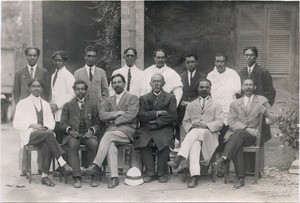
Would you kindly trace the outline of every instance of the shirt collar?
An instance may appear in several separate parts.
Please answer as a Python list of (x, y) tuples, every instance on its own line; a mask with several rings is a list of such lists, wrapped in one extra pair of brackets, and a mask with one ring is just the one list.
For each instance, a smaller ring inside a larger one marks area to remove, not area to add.
[(209, 100), (210, 96), (205, 97), (207, 98), (201, 98), (203, 97), (199, 96), (199, 100), (203, 101), (204, 99), (205, 101)]
[(92, 68), (92, 73), (94, 73), (95, 67), (95, 65), (91, 67), (86, 64), (85, 67), (85, 68), (87, 72), (88, 73), (89, 73), (89, 69)]
[(248, 70), (250, 68), (251, 70), (251, 72), (256, 64), (255, 62), (251, 67), (250, 67), (247, 65)]
[(192, 76), (194, 76), (196, 72), (196, 68), (194, 71), (190, 72), (189, 70), (188, 72), (189, 76), (191, 72), (192, 73)]
[(64, 68), (65, 70), (65, 66), (60, 69), (55, 69), (55, 72), (61, 72)]
[(124, 67), (127, 69), (129, 69), (130, 67), (131, 70), (138, 67), (135, 66), (137, 65), (132, 65), (134, 66), (128, 67), (125, 63)]
[(244, 103), (247, 103), (249, 99), (250, 99), (250, 103), (251, 102), (254, 96), (254, 94), (250, 97), (251, 98), (247, 97), (245, 94), (244, 99)]
[(39, 96), (40, 97), (36, 97), (31, 94), (29, 95), (31, 96), (29, 96), (31, 100), (35, 103), (36, 102), (40, 102), (41, 101), (41, 97)]
[(158, 97), (161, 93), (162, 91), (162, 90), (158, 93), (154, 93), (156, 92), (152, 91), (154, 95)]
[(85, 102), (85, 96), (81, 101), (77, 96), (76, 98), (78, 102)]
[(30, 66), (27, 62), (27, 66), (30, 73), (31, 69), (30, 71), (31, 67), (32, 67), (34, 71), (36, 70), (37, 66), (37, 64), (33, 65), (35, 66)]
[(125, 89), (122, 93), (118, 94), (116, 94), (116, 96), (118, 99), (122, 99), (121, 98), (123, 95), (125, 91)]

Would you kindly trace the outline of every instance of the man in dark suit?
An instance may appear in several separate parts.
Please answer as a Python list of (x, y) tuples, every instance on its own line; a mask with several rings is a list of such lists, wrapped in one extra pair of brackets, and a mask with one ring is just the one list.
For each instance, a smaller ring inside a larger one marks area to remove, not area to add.
[(24, 50), (27, 61), (27, 65), (23, 68), (16, 71), (14, 79), (13, 93), (13, 97), (16, 105), (19, 101), (19, 100), (23, 99), (29, 96), (30, 94), (29, 90), (27, 86), (28, 81), (32, 78), (37, 79), (44, 81), (45, 85), (45, 87), (42, 93), (41, 92), (41, 96), (44, 100), (49, 101), (50, 78), (49, 74), (47, 70), (43, 68), (38, 66), (37, 63), (40, 53), (39, 49), (35, 47), (29, 47)]
[(140, 128), (136, 130), (136, 135), (134, 143), (134, 148), (140, 150), (142, 161), (146, 169), (147, 176), (144, 179), (145, 184), (151, 182), (156, 177), (155, 168), (155, 161), (153, 153), (157, 153), (157, 174), (159, 182), (165, 183), (167, 180), (166, 176), (167, 170), (167, 163), (169, 159), (170, 148), (174, 148), (174, 125), (176, 124), (177, 120), (176, 99), (174, 95), (166, 92), (162, 89), (165, 83), (164, 77), (160, 74), (154, 74), (151, 78), (150, 84), (152, 88), (152, 92), (140, 97), (140, 107), (138, 115), (140, 122)]
[[(100, 123), (98, 115), (97, 106), (92, 105), (90, 101), (85, 97), (88, 86), (84, 81), (79, 80), (74, 83), (73, 87), (76, 97), (74, 98), (63, 106), (60, 123), (60, 128), (65, 134), (63, 138), (62, 145), (67, 145), (67, 160), (68, 164), (72, 167), (73, 171), (74, 184), (72, 185), (76, 188), (81, 188), (81, 173), (79, 155), (79, 150), (80, 144), (85, 144), (88, 148), (90, 152), (90, 164), (96, 155), (98, 146), (98, 140), (96, 135), (99, 130), (99, 125)], [(97, 187), (96, 177), (92, 175), (92, 180), (91, 187)]]
[(126, 84), (124, 76), (120, 74), (112, 75), (112, 86), (116, 94), (106, 99), (100, 104), (99, 109), (99, 116), (101, 121), (107, 122), (107, 127), (99, 145), (97, 154), (93, 162), (86, 171), (91, 174), (99, 173), (101, 167), (105, 158), (107, 157), (108, 163), (111, 179), (110, 183), (108, 184), (108, 188), (114, 188), (119, 185), (118, 170), (118, 150), (117, 148), (118, 144), (125, 144), (133, 142), (133, 137), (137, 127), (137, 115), (139, 107), (138, 98), (136, 95), (130, 94), (124, 90)]
[(231, 103), (228, 118), (229, 129), (225, 135), (225, 139), (228, 140), (221, 158), (217, 162), (213, 163), (214, 168), (220, 171), (224, 171), (223, 167), (226, 162), (234, 161), (235, 171), (238, 178), (238, 182), (233, 188), (238, 189), (245, 185), (244, 178), (245, 174), (244, 159), (243, 146), (251, 146), (256, 142), (256, 138), (261, 135), (258, 128), (260, 121), (260, 114), (264, 115), (269, 119), (270, 123), (274, 123), (278, 120), (278, 116), (270, 112), (271, 107), (266, 98), (262, 96), (254, 94), (256, 87), (252, 78), (246, 78), (242, 85), (242, 90), (244, 91), (244, 95), (241, 99), (236, 100)]

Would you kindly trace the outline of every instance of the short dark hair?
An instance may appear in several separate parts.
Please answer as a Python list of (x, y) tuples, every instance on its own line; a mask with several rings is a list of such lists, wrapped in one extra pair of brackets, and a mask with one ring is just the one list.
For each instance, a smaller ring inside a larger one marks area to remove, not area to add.
[(52, 55), (52, 59), (56, 58), (54, 57), (58, 55), (61, 56), (64, 61), (67, 61), (67, 55), (65, 51), (59, 50), (57, 51), (55, 51)]
[(96, 47), (91, 45), (89, 45), (85, 47), (85, 56), (87, 52), (92, 51), (97, 53), (98, 51)]
[(252, 51), (253, 51), (256, 57), (258, 56), (258, 51), (257, 47), (253, 46), (250, 46), (243, 49), (243, 53), (244, 55), (246, 51), (250, 49)]
[(245, 80), (252, 80), (255, 86), (256, 86), (256, 82), (253, 77), (251, 77), (247, 76), (243, 78), (242, 81), (242, 86)]
[(187, 57), (194, 57), (197, 62), (198, 60), (198, 56), (196, 54), (192, 53), (189, 53), (184, 56), (184, 61), (185, 61)]
[(210, 84), (210, 88), (212, 86), (212, 82), (208, 79), (206, 78), (202, 78), (200, 79), (198, 84), (200, 84), (200, 82), (208, 82)]
[(122, 74), (118, 73), (119, 74), (116, 74), (111, 77), (111, 81), (113, 81), (113, 79), (117, 77), (121, 77), (121, 80), (125, 83), (126, 83), (125, 78)]
[(28, 51), (32, 49), (36, 51), (38, 56), (40, 55), (40, 49), (36, 47), (27, 47), (24, 51), (24, 52), (27, 57)]
[(43, 89), (44, 89), (45, 85), (45, 84), (43, 80), (34, 78), (30, 78), (27, 83), (27, 87), (30, 88), (32, 86), (33, 82), (38, 81)]
[(137, 55), (137, 50), (131, 47), (127, 48), (123, 53), (125, 56), (127, 52), (127, 51), (132, 50), (135, 54), (136, 57)]
[(153, 55), (153, 57), (156, 57), (156, 53), (159, 51), (163, 52), (165, 55), (166, 58), (167, 56), (167, 54), (165, 50), (163, 49), (159, 49), (161, 48), (154, 50)]
[(224, 57), (226, 62), (228, 61), (228, 55), (224, 54), (226, 53), (219, 52), (215, 54), (215, 58), (218, 57)]
[(72, 88), (73, 88), (74, 91), (75, 89), (77, 84), (84, 84), (85, 86), (86, 91), (88, 88), (88, 86), (85, 81), (81, 80), (76, 80), (74, 83)]

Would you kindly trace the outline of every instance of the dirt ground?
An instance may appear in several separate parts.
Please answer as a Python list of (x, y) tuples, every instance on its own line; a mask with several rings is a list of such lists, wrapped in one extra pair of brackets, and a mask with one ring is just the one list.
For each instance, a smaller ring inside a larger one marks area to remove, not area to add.
[(109, 173), (101, 181), (99, 187), (93, 188), (89, 185), (90, 177), (83, 177), (83, 181), (82, 188), (78, 189), (73, 188), (71, 177), (66, 185), (64, 182), (59, 182), (58, 178), (49, 177), (57, 184), (52, 188), (42, 185), (40, 182), (41, 177), (37, 175), (33, 176), (33, 180), (31, 184), (23, 177), (19, 177), (18, 161), (19, 134), (12, 128), (11, 123), (1, 125), (1, 191), (0, 202), (193, 202), (191, 201), (200, 202), (299, 202), (299, 176), (287, 173), (289, 171), (282, 171), (278, 170), (284, 161), (283, 151), (283, 147), (278, 138), (274, 137), (268, 142), (265, 147), (266, 167), (262, 179), (258, 180), (258, 185), (254, 184), (253, 177), (246, 177), (246, 186), (239, 190), (234, 190), (233, 186), (236, 181), (235, 174), (231, 172), (230, 183), (224, 184), (222, 178), (217, 179), (217, 183), (213, 183), (209, 176), (204, 176), (200, 178), (198, 187), (191, 189), (187, 188), (186, 183), (183, 183), (183, 175), (172, 174), (169, 183), (160, 183), (156, 181), (138, 186), (128, 186), (124, 184), (125, 175), (120, 176), (120, 185), (114, 189), (108, 189), (107, 184), (109, 180)]

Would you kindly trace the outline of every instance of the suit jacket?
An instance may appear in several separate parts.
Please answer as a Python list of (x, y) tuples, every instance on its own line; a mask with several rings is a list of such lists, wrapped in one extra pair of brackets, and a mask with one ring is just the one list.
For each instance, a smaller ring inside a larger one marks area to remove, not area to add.
[[(106, 131), (120, 131), (127, 135), (132, 141), (133, 139), (134, 133), (137, 127), (137, 115), (139, 107), (138, 97), (135, 95), (130, 94), (125, 91), (122, 96), (117, 106), (116, 103), (116, 95), (110, 97), (104, 100), (98, 107), (100, 120), (107, 123)], [(118, 111), (125, 111), (125, 114), (124, 114), (120, 116), (116, 117), (115, 114)]]
[[(194, 100), (199, 96), (198, 92), (199, 80), (205, 78), (206, 78), (206, 74), (198, 70), (196, 70), (195, 74), (191, 81), (191, 85), (189, 85), (188, 80), (188, 71), (182, 72), (184, 73), (180, 74), (181, 80), (183, 84), (183, 94), (181, 100), (182, 101), (188, 101), (190, 102)], [(183, 106), (179, 105), (178, 108), (179, 123), (181, 123), (183, 119), (185, 112), (186, 106)]]
[[(254, 95), (250, 105), (249, 110), (247, 110), (245, 105), (244, 102), (244, 97), (241, 98), (231, 103), (228, 117), (228, 121), (229, 129), (224, 137), (226, 141), (230, 136), (230, 135), (239, 130), (244, 129), (247, 127), (251, 128), (258, 129), (259, 124), (260, 120), (260, 113), (261, 115), (260, 108), (261, 106), (265, 106), (267, 109), (265, 113), (265, 117), (266, 115), (270, 119), (270, 123), (273, 123), (277, 121), (277, 115), (274, 114), (270, 111), (271, 107), (266, 98), (262, 96), (258, 95)], [(261, 142), (263, 143), (268, 140), (268, 135), (267, 135), (262, 132), (261, 138)]]
[[(30, 124), (37, 124), (37, 118), (36, 111), (34, 105), (32, 98), (31, 100), (32, 95), (31, 95), (26, 98), (21, 100), (20, 100), (16, 107), (13, 123), (14, 128), (15, 128), (20, 131), (21, 148), (29, 142), (30, 135), (33, 130), (33, 128), (29, 128)], [(55, 120), (54, 122), (53, 116), (49, 103), (42, 99), (41, 99), (43, 111), (43, 123), (49, 130), (53, 130), (55, 125)]]
[(81, 80), (85, 81), (88, 86), (88, 89), (86, 97), (87, 98), (93, 103), (96, 104), (102, 101), (109, 96), (108, 85), (106, 73), (104, 70), (98, 67), (95, 67), (93, 78), (91, 82), (90, 81), (89, 76), (87, 72), (85, 67), (79, 68), (81, 69), (76, 70), (74, 74), (75, 80)]
[(188, 132), (191, 130), (193, 124), (197, 124), (197, 123), (201, 122), (205, 123), (208, 128), (201, 131), (207, 136), (203, 136), (204, 138), (202, 142), (202, 148), (201, 152), (204, 160), (203, 164), (207, 166), (214, 152), (218, 145), (218, 132), (223, 126), (223, 118), (224, 120), (222, 106), (218, 103), (214, 101), (210, 96), (206, 103), (204, 109), (201, 108), (201, 104), (198, 98), (194, 100), (194, 101), (187, 105), (186, 112), (184, 118), (182, 122), (183, 127), (187, 134), (186, 136), (189, 136)]
[[(20, 101), (19, 100), (23, 99), (29, 96), (30, 94), (27, 84), (29, 80), (31, 77), (27, 66), (23, 68), (16, 71), (14, 79), (13, 94), (14, 100), (16, 104)], [(38, 66), (37, 67), (35, 73), (34, 78), (44, 81), (45, 85), (45, 86), (41, 95), (41, 96), (44, 100), (49, 101), (50, 81), (50, 76), (47, 70)]]
[[(137, 129), (134, 143), (134, 148), (142, 148), (146, 147), (150, 140), (153, 139), (159, 151), (160, 150), (166, 147), (174, 148), (174, 125), (176, 124), (177, 120), (176, 99), (174, 95), (166, 92), (162, 90), (157, 99), (153, 92), (151, 92), (145, 95), (140, 97), (140, 107), (139, 111), (138, 116), (140, 123), (140, 127), (141, 128)], [(160, 110), (165, 110), (169, 113), (167, 115), (156, 117), (156, 112)], [(152, 125), (149, 121), (156, 121)]]
[[(62, 145), (66, 144), (71, 137), (71, 135), (68, 135), (66, 131), (67, 131), (68, 128), (72, 128), (75, 131), (79, 132), (80, 114), (80, 110), (78, 104), (77, 98), (73, 98), (72, 100), (68, 102), (63, 106), (60, 123), (60, 127), (63, 132), (65, 132), (64, 139), (63, 137)], [(86, 123), (86, 127), (85, 132), (87, 132), (92, 127), (95, 131), (95, 135), (97, 136), (93, 136), (96, 140), (100, 127), (100, 122), (98, 114), (97, 106), (91, 104), (90, 100), (85, 100), (84, 105), (84, 118)]]
[[(254, 94), (263, 96), (267, 98), (269, 102), (270, 105), (273, 105), (275, 100), (276, 92), (273, 86), (272, 77), (268, 70), (260, 66), (256, 63), (254, 67), (250, 76), (252, 78), (253, 78), (256, 84), (256, 89), (254, 93)], [(240, 71), (239, 73), (241, 80), (242, 82), (244, 78), (248, 77), (248, 70), (246, 66), (245, 68)]]

